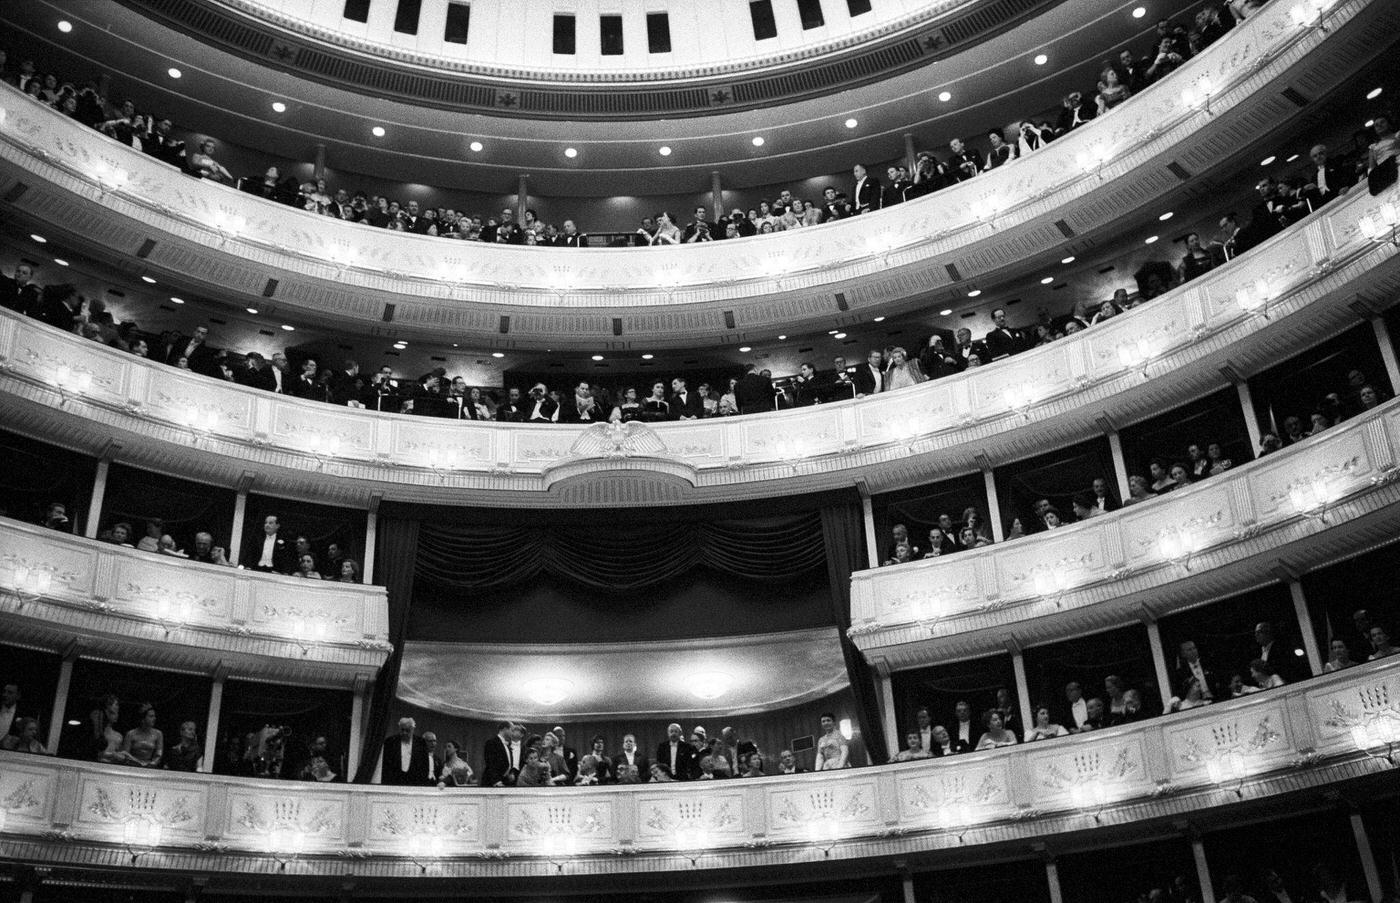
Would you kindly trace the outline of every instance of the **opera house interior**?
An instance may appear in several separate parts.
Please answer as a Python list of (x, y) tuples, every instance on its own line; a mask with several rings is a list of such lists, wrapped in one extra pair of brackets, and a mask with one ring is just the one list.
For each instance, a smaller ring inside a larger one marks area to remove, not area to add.
[(7, 0), (0, 16), (0, 903), (212, 903), (449, 900), (669, 903), (1398, 903), (1400, 871), (1400, 2), (1385, 0)]

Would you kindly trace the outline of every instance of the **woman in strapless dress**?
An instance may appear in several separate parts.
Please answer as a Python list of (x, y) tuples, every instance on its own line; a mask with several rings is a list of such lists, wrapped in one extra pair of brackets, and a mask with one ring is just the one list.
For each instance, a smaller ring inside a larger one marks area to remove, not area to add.
[(127, 758), (126, 764), (148, 768), (159, 767), (164, 754), (163, 733), (155, 727), (156, 719), (156, 712), (151, 704), (147, 703), (141, 706), (139, 712), (139, 726), (127, 732), (122, 742), (121, 751)]

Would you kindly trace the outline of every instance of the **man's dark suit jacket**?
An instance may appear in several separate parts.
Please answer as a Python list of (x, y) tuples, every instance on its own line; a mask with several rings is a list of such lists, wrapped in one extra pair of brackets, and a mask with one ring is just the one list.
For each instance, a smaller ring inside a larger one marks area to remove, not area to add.
[(874, 395), (883, 389), (884, 372), (882, 370), (878, 377), (867, 362), (856, 366), (851, 376), (857, 393), (863, 395)]
[(980, 741), (983, 731), (977, 727), (975, 721), (971, 723), (969, 733), (969, 741), (961, 740), (958, 733), (959, 725), (955, 720), (953, 724), (949, 729), (951, 747), (955, 753), (962, 753), (974, 751)]
[(558, 423), (590, 423), (605, 422), (608, 415), (595, 400), (590, 399), (591, 403), (587, 421), (583, 418), (578, 409), (576, 396), (571, 395), (560, 405)]
[(36, 285), (31, 282), (21, 289), (13, 278), (0, 276), (0, 305), (8, 309), (31, 316), (38, 316), (38, 311), (40, 304), (40, 294)]
[(299, 373), (291, 382), (288, 394), (295, 397), (318, 400), (323, 400), (321, 391), (314, 377), (309, 379)]
[(1004, 328), (995, 328), (986, 335), (984, 343), (989, 353), (993, 359), (1017, 354), (1024, 350), (1024, 343), (1022, 337), (1018, 331)]
[[(677, 768), (672, 777), (679, 781), (687, 781), (696, 779), (700, 772), (699, 763), (694, 748), (682, 739), (678, 745), (676, 756)], [(671, 759), (669, 739), (658, 744), (656, 757), (653, 761), (660, 764), (669, 770)]]
[(872, 175), (868, 175), (862, 184), (857, 192), (853, 184), (853, 193), (852, 206), (855, 213), (866, 212), (880, 209), (882, 197), (882, 186), (880, 180)]
[(577, 248), (588, 247), (588, 238), (586, 234), (580, 233), (576, 233), (572, 235), (562, 234), (556, 236), (555, 243), (555, 247), (570, 247)]
[[(1328, 163), (1325, 168), (1326, 174), (1327, 191), (1322, 191), (1319, 185), (1317, 192), (1309, 192), (1309, 196), (1314, 200), (1314, 204), (1329, 202), (1337, 197), (1343, 191), (1351, 187), (1356, 181), (1354, 173), (1333, 163)], [(1311, 183), (1317, 180), (1317, 166), (1311, 166), (1304, 171), (1305, 180)]]
[[(513, 786), (519, 773), (511, 767), (509, 752), (504, 741), (497, 734), (486, 741), (483, 751), (484, 765), (481, 780), (481, 787), (493, 787), (499, 783), (508, 786)], [(523, 743), (519, 753), (522, 764), (524, 760)]]
[[(1276, 639), (1270, 651), (1268, 662), (1286, 683), (1291, 684), (1307, 678), (1311, 676), (1310, 668), (1305, 657), (1294, 655), (1295, 644), (1281, 639)], [(1257, 657), (1262, 656), (1262, 649)]]
[[(273, 565), (272, 571), (281, 574), (290, 574), (297, 570), (297, 563), (295, 549), (292, 544), (281, 538), (280, 532), (272, 555)], [(253, 539), (251, 543), (245, 546), (244, 565), (248, 570), (259, 570), (258, 563), (261, 557), (265, 534), (260, 532)]]
[(539, 419), (531, 419), (537, 403), (535, 399), (531, 397), (524, 398), (521, 405), (521, 416), (529, 422), (553, 422), (553, 416), (559, 405), (547, 395), (538, 403), (540, 407)]
[[(638, 780), (642, 782), (649, 780), (650, 761), (639, 747), (633, 754), (634, 763), (637, 768)], [(612, 777), (614, 781), (618, 780), (623, 766), (627, 764), (625, 753), (620, 753), (611, 757)]]
[(412, 742), (409, 771), (405, 773), (401, 767), (400, 749), (401, 739), (396, 733), (384, 740), (381, 770), (381, 784), (396, 786), (431, 786), (435, 783), (428, 778), (430, 759), (426, 744), (421, 737), (415, 736)]
[(983, 365), (991, 362), (992, 357), (985, 343), (973, 340), (966, 348), (959, 345), (955, 347), (952, 355), (957, 362), (959, 372), (967, 369), (967, 359), (968, 353), (977, 353)]
[(677, 420), (683, 417), (702, 417), (704, 412), (703, 403), (697, 392), (687, 389), (683, 400), (680, 393), (674, 393), (669, 397), (670, 413), (670, 419)]
[(504, 401), (497, 407), (495, 418), (498, 422), (520, 422), (523, 417), (523, 410), (521, 405), (513, 405), (508, 401)]
[[(208, 375), (214, 370), (214, 351), (209, 346), (207, 340), (198, 345), (189, 357), (188, 366), (191, 371)], [(164, 359), (167, 364), (174, 365), (184, 353), (193, 337), (181, 335), (177, 337), (167, 346)]]

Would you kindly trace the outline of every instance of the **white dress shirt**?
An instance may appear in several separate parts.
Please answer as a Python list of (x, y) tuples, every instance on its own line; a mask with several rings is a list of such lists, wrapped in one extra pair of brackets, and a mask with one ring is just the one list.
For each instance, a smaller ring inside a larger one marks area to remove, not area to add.
[(971, 740), (971, 732), (972, 726), (970, 721), (958, 723), (958, 739), (970, 744)]
[(678, 765), (678, 742), (670, 742), (670, 761), (669, 766), (672, 777), (676, 777), (676, 773)]
[(408, 773), (411, 763), (413, 744), (411, 739), (406, 741), (401, 741), (400, 746), (400, 770), (404, 773)]
[(921, 750), (930, 751), (934, 748), (934, 742), (932, 738), (932, 727), (920, 730)]
[(1082, 697), (1071, 705), (1071, 710), (1073, 719), (1077, 728), (1082, 726), (1088, 721), (1087, 708), (1087, 703)]
[(276, 545), (277, 537), (275, 533), (270, 535), (266, 535), (263, 543), (261, 555), (258, 562), (258, 567), (274, 567), (274, 562), (273, 557)]

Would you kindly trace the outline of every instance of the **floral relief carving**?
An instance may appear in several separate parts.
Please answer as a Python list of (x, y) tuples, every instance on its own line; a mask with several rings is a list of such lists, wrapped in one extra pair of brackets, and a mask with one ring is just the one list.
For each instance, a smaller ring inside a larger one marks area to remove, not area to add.
[(575, 813), (574, 807), (566, 805), (543, 806), (541, 813), (535, 808), (527, 808), (520, 811), (519, 819), (512, 827), (512, 833), (523, 838), (536, 838), (561, 834), (579, 837), (595, 837), (605, 834), (608, 830), (607, 820), (601, 807), (595, 807), (580, 815)]
[(207, 613), (220, 611), (224, 605), (220, 600), (185, 590), (175, 590), (163, 585), (143, 585), (129, 580), (124, 586), (124, 594), (129, 598), (145, 601), (161, 601), (189, 606)]
[(1115, 751), (1111, 750), (1088, 749), (1072, 755), (1059, 757), (1046, 768), (1041, 782), (1046, 788), (1057, 791), (1101, 781), (1120, 782), (1142, 772), (1142, 764), (1130, 746), (1118, 746)]
[(280, 620), (289, 621), (300, 619), (314, 623), (323, 623), (341, 629), (352, 622), (350, 618), (326, 608), (305, 608), (294, 605), (290, 605), (280, 608), (272, 605), (264, 604), (260, 609), (262, 616), (261, 620), (270, 621)]
[(93, 385), (111, 391), (115, 384), (111, 377), (99, 374), (87, 366), (77, 365), (71, 359), (25, 345), (20, 350), (32, 369), (57, 371), (61, 367), (69, 368), (75, 374), (81, 373), (91, 376)]
[(20, 783), (0, 801), (0, 808), (11, 813), (20, 813), (39, 807), (41, 800), (35, 791), (36, 778), (28, 778)]
[(1349, 477), (1362, 466), (1361, 455), (1354, 455), (1344, 461), (1319, 468), (1308, 473), (1299, 473), (1295, 470), (1289, 470), (1290, 484), (1280, 491), (1272, 492), (1268, 497), (1274, 508), (1282, 507), (1286, 503), (1290, 503), (1292, 487), (1300, 484), (1339, 483), (1342, 478)]
[(123, 801), (121, 792), (114, 794), (99, 786), (95, 792), (95, 800), (87, 806), (90, 813), (105, 821), (128, 821), (136, 819), (144, 820), (167, 827), (177, 826), (193, 820), (194, 816), (187, 796), (180, 795), (162, 809), (160, 791), (146, 788), (128, 787)]
[(795, 798), (797, 794), (789, 794), (777, 812), (777, 819), (787, 825), (805, 825), (815, 821), (828, 821), (840, 819), (858, 819), (870, 812), (872, 808), (864, 802), (864, 791), (856, 790), (840, 800), (836, 789), (812, 790), (807, 794), (805, 812), (798, 804)]
[(978, 775), (940, 775), (932, 781), (922, 781), (914, 785), (909, 803), (913, 808), (926, 812), (934, 812), (949, 804), (967, 804), (984, 805), (992, 801), (1002, 794), (1002, 788), (992, 771), (985, 771)]
[(338, 826), (338, 820), (335, 816), (335, 807), (329, 804), (323, 804), (308, 812), (303, 812), (303, 801), (290, 799), (278, 799), (270, 802), (266, 814), (255, 801), (243, 801), (237, 824), (251, 831), (265, 833), (276, 828), (293, 829), (309, 834), (323, 834)]
[(397, 837), (450, 834), (456, 836), (475, 834), (476, 827), (468, 811), (458, 809), (454, 816), (450, 811), (445, 813), (441, 807), (433, 805), (414, 805), (404, 809), (400, 807), (389, 807), (384, 809), (382, 818), (376, 823), (376, 828), (382, 833)]
[(1327, 716), (1323, 723), (1330, 728), (1345, 730), (1388, 721), (1396, 730), (1400, 730), (1400, 698), (1386, 682), (1353, 687), (1339, 698), (1333, 698), (1330, 703)]
[(481, 441), (470, 444), (450, 444), (437, 438), (430, 440), (420, 440), (409, 437), (403, 440), (402, 447), (405, 451), (413, 453), (420, 452), (425, 454), (435, 452), (446, 458), (456, 457), (467, 460), (486, 461), (490, 456), (490, 445), (488, 441)]
[(1254, 755), (1281, 741), (1283, 735), (1273, 724), (1274, 715), (1266, 715), (1251, 728), (1243, 725), (1238, 719), (1209, 725), (1209, 741), (1205, 742), (1193, 736), (1187, 739), (1185, 751), (1180, 754), (1180, 760), (1185, 763), (1200, 765), (1228, 754)]
[(1157, 531), (1148, 536), (1138, 535), (1133, 540), (1133, 547), (1138, 555), (1147, 554), (1156, 550), (1160, 544), (1160, 535), (1164, 532), (1173, 532), (1179, 535), (1188, 534), (1198, 535), (1213, 531), (1224, 522), (1227, 513), (1222, 509), (1205, 516), (1199, 516), (1180, 520), (1165, 518), (1153, 520), (1151, 526)]
[(659, 833), (669, 833), (685, 828), (698, 828), (712, 830), (717, 830), (738, 824), (738, 817), (734, 815), (729, 801), (722, 802), (714, 807), (707, 807), (704, 799), (678, 800), (676, 805), (669, 811), (658, 805), (651, 806), (650, 814), (645, 824)]

